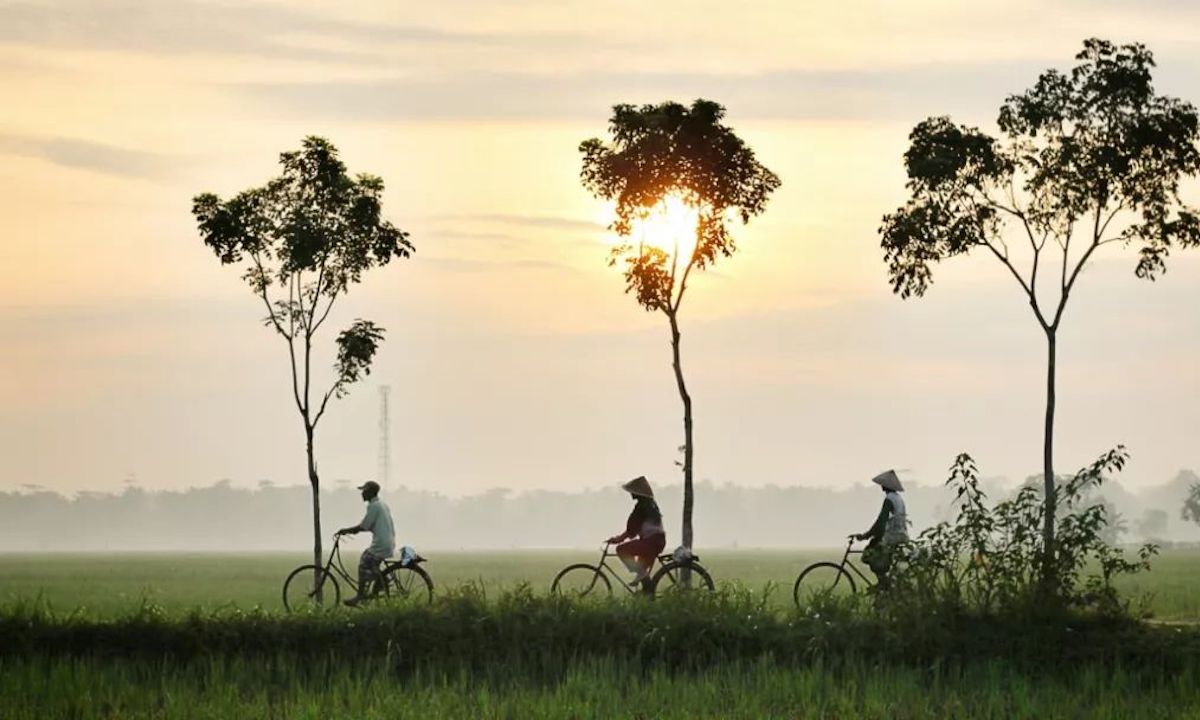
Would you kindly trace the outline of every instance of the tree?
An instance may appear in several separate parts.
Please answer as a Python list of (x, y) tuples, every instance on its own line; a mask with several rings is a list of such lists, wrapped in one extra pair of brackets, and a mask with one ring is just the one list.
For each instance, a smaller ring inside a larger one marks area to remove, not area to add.
[(612, 249), (609, 266), (623, 265), (627, 293), (633, 293), (646, 312), (663, 312), (669, 323), (675, 381), (684, 411), (683, 475), (684, 481), (682, 545), (693, 547), (693, 429), (692, 402), (681, 367), (679, 312), (691, 273), (712, 267), (721, 257), (731, 257), (737, 249), (730, 227), (736, 217), (744, 224), (763, 211), (769, 195), (779, 186), (779, 178), (757, 161), (752, 150), (722, 121), (726, 110), (716, 102), (698, 99), (689, 108), (674, 102), (636, 107), (626, 104), (616, 105), (609, 123), (611, 144), (594, 137), (581, 143), (583, 185), (597, 197), (615, 202), (615, 219), (610, 228), (626, 240), (654, 216), (686, 215), (685, 223), (676, 217), (667, 221), (686, 226), (687, 237), (676, 237), (656, 245), (644, 232), (638, 243), (625, 242)]
[(281, 153), (282, 174), (261, 187), (246, 190), (225, 201), (210, 193), (195, 196), (193, 210), (203, 241), (224, 265), (242, 265), (244, 279), (268, 311), (264, 323), (287, 343), (293, 399), (302, 418), (306, 440), (307, 473), (312, 495), (315, 565), (322, 565), (322, 542), (319, 493), (320, 483), (314, 451), (314, 433), (332, 398), (342, 398), (356, 381), (369, 373), (385, 330), (368, 320), (357, 319), (336, 337), (335, 376), (326, 390), (313, 398), (312, 352), (315, 337), (336, 303), (367, 270), (410, 255), (412, 247), (407, 234), (381, 218), (382, 179), (364, 173), (350, 178), (333, 145), (321, 137), (307, 137), (299, 151)]
[(1154, 508), (1145, 510), (1137, 523), (1137, 533), (1143, 540), (1160, 543), (1167, 537), (1169, 516), (1166, 511)]
[(1200, 524), (1200, 484), (1192, 484), (1189, 488), (1181, 512), (1181, 518), (1195, 523)]
[[(1141, 44), (1120, 45), (1089, 38), (1076, 58), (1081, 62), (1068, 73), (1046, 70), (1029, 91), (1008, 97), (998, 113), (999, 138), (941, 117), (932, 117), (915, 126), (905, 158), (910, 196), (904, 206), (883, 218), (880, 235), (893, 291), (904, 298), (923, 295), (932, 282), (932, 265), (975, 250), (992, 255), (1014, 279), (1026, 297), (1047, 344), (1046, 389), (1042, 461), (1046, 508), (1043, 531), (1043, 561), (1053, 559), (1056, 497), (1053, 452), (1057, 335), (1069, 297), (1082, 271), (1097, 250), (1109, 244), (1139, 245), (1138, 277), (1153, 280), (1166, 269), (1165, 261), (1172, 248), (1200, 245), (1200, 216), (1179, 201), (1179, 181), (1200, 171), (1196, 109), (1189, 103), (1157, 94), (1151, 85), (1152, 54)], [(1027, 246), (1023, 268), (1015, 248)]]

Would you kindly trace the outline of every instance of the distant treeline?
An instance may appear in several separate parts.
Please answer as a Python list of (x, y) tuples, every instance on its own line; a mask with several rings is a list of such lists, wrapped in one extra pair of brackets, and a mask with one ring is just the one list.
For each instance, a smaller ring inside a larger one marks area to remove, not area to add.
[[(72, 498), (41, 490), (0, 493), (0, 551), (232, 551), (301, 550), (312, 547), (311, 498), (308, 486), (272, 486), (244, 489), (223, 481), (212, 486), (178, 491), (150, 491), (131, 486), (118, 493), (83, 492)], [(494, 490), (457, 498), (434, 492), (399, 487), (383, 491), (395, 518), (399, 542), (425, 549), (482, 549), (592, 547), (623, 528), (630, 499), (616, 487), (579, 492)], [(864, 484), (838, 490), (800, 486), (755, 488), (698, 483), (696, 515), (697, 547), (790, 547), (839, 545), (848, 533), (864, 531), (874, 519), (882, 498), (876, 486)], [(1115, 481), (1103, 485), (1102, 498), (1120, 514), (1121, 541), (1147, 540), (1200, 541), (1200, 527), (1180, 519), (1180, 510), (1190, 484), (1200, 481), (1195, 472), (1181, 471), (1172, 481), (1131, 494)], [(909, 518), (916, 532), (953, 514), (953, 499), (941, 485), (912, 485), (906, 493)], [(326, 535), (360, 520), (364, 506), (356, 490), (342, 485), (322, 493), (322, 528)], [(678, 540), (681, 486), (665, 486), (658, 491), (672, 547)], [(1013, 487), (991, 482), (989, 496), (996, 501), (1011, 492)]]

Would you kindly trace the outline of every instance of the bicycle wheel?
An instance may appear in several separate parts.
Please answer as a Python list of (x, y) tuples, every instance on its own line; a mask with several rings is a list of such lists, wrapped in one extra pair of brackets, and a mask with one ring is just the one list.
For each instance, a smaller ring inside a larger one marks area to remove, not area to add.
[(293, 612), (307, 608), (336, 607), (340, 600), (340, 589), (333, 575), (314, 565), (304, 565), (292, 571), (284, 582), (282, 593), (283, 603), (286, 609)]
[(850, 574), (840, 565), (828, 562), (813, 563), (802, 571), (795, 582), (793, 594), (794, 601), (798, 607), (806, 606), (818, 598), (844, 596), (856, 593), (856, 585)]
[(555, 578), (552, 584), (551, 593), (572, 597), (598, 596), (603, 597), (609, 597), (612, 593), (611, 582), (601, 571), (599, 567), (586, 564), (573, 564), (562, 570)]
[(377, 597), (383, 602), (390, 603), (417, 602), (427, 603), (432, 601), (433, 595), (433, 582), (424, 569), (416, 565), (402, 566), (398, 564), (388, 565), (383, 574), (383, 593), (377, 593)]
[[(654, 575), (651, 582), (653, 596), (667, 596), (684, 593), (690, 591), (712, 591), (716, 588), (710, 574), (696, 562), (684, 563), (673, 561), (662, 565)], [(690, 570), (690, 578), (686, 577)]]

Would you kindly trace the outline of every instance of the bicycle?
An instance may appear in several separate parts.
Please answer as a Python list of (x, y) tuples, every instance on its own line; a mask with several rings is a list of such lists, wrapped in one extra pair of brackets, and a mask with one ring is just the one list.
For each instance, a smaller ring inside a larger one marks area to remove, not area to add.
[(840, 563), (818, 562), (807, 566), (799, 575), (794, 585), (793, 596), (795, 604), (799, 607), (805, 606), (815, 597), (830, 595), (840, 592), (851, 594), (858, 592), (855, 580), (847, 568), (860, 578), (868, 589), (876, 585), (856, 564), (850, 561), (850, 555), (861, 555), (864, 549), (852, 549), (857, 536), (850, 534), (846, 550)]
[(652, 597), (656, 596), (660, 591), (664, 594), (671, 594), (685, 591), (689, 588), (684, 576), (690, 571), (691, 575), (690, 585), (710, 592), (716, 588), (708, 571), (699, 564), (699, 556), (693, 556), (686, 560), (676, 560), (672, 554), (662, 554), (657, 557), (660, 567), (640, 589), (637, 585), (627, 583), (605, 560), (616, 555), (610, 551), (613, 543), (605, 542), (598, 564), (577, 563), (568, 566), (557, 574), (552, 583), (551, 593), (576, 597), (586, 597), (594, 592), (598, 595), (611, 597), (613, 592), (609, 576), (616, 580), (617, 584), (631, 594), (643, 592)]
[[(324, 567), (309, 564), (298, 567), (287, 576), (283, 586), (282, 597), (285, 608), (293, 612), (305, 607), (337, 607), (342, 598), (337, 576), (357, 595), (359, 587), (356, 575), (346, 570), (340, 554), (341, 535), (335, 534), (333, 546)], [(406, 563), (384, 560), (371, 586), (364, 595), (368, 603), (393, 603), (414, 600), (432, 601), (433, 583), (427, 572), (419, 565), (427, 560), (418, 555)]]

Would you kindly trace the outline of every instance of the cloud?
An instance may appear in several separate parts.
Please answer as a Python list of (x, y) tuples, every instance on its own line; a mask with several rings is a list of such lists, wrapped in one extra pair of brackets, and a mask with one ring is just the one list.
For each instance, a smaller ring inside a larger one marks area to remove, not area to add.
[(162, 178), (178, 168), (179, 160), (163, 154), (128, 149), (96, 142), (62, 137), (46, 137), (0, 133), (0, 154), (41, 159), (62, 167), (87, 170), (113, 176), (145, 179)]
[(875, 70), (798, 70), (750, 74), (595, 72), (543, 75), (510, 72), (448, 74), (440, 76), (405, 77), (355, 82), (290, 82), (245, 84), (233, 86), (245, 100), (288, 112), (298, 112), (340, 120), (379, 121), (457, 119), (601, 118), (618, 102), (643, 103), (711, 97), (719, 100), (741, 117), (768, 119), (915, 119), (926, 114), (941, 112), (983, 112), (990, 118), (1006, 94), (1027, 87), (1050, 62), (1024, 61), (970, 65), (934, 64)]
[(564, 264), (550, 261), (523, 259), (507, 261), (487, 261), (453, 257), (442, 257), (414, 256), (414, 261), (432, 265), (441, 270), (452, 273), (477, 273), (500, 272), (515, 270), (536, 270), (575, 273), (577, 270)]
[(550, 229), (573, 230), (602, 231), (604, 227), (593, 222), (558, 216), (508, 214), (501, 213), (477, 213), (473, 214), (449, 214), (430, 216), (430, 219), (440, 222), (459, 223), (458, 222), (499, 224)]
[(579, 39), (567, 34), (519, 34), (489, 35), (418, 26), (349, 21), (298, 10), (279, 4), (224, 4), (187, 0), (166, 3), (155, 0), (119, 0), (101, 3), (94, 0), (61, 0), (44, 4), (21, 2), (0, 5), (0, 44), (22, 44), (157, 54), (205, 53), (247, 55), (299, 60), (367, 61), (378, 58), (394, 48), (412, 46), (512, 47), (528, 46), (569, 47)]

